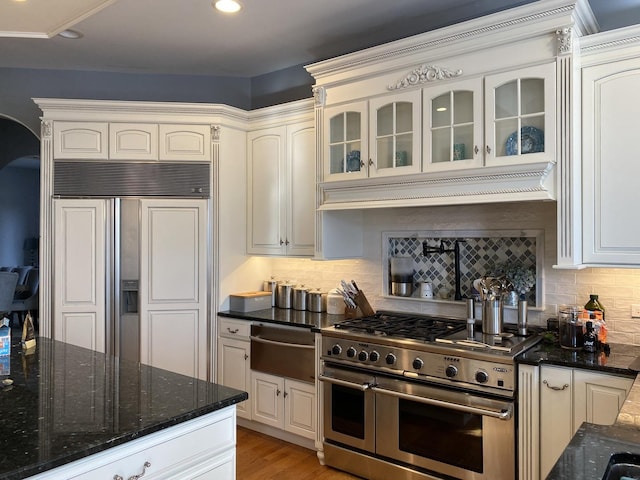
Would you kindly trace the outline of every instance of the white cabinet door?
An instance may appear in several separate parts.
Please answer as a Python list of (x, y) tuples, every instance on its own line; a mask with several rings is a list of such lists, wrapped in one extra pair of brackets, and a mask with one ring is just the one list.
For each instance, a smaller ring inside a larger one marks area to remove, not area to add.
[(369, 165), (369, 177), (380, 177), (416, 173), (421, 171), (421, 93), (419, 89), (415, 91), (389, 95), (370, 100), (369, 105), (369, 139), (370, 143), (369, 150), (371, 158)]
[(313, 122), (303, 122), (295, 124), (271, 128), (248, 133), (248, 221), (247, 250), (249, 254), (274, 255), (312, 256), (314, 252), (315, 236), (315, 211), (316, 193), (315, 170), (315, 131)]
[(115, 160), (158, 160), (158, 124), (118, 123), (111, 123), (109, 126), (109, 146), (110, 153), (109, 158)]
[(541, 381), (540, 392), (540, 478), (546, 478), (574, 434), (573, 421), (573, 410), (572, 387), (573, 381), (571, 368), (542, 366), (540, 377)]
[(107, 159), (109, 154), (108, 147), (108, 124), (100, 122), (62, 122), (56, 121), (53, 125), (53, 155), (54, 159)]
[(105, 348), (106, 313), (105, 308), (106, 256), (106, 228), (107, 202), (103, 200), (71, 199), (54, 199), (54, 283), (53, 287), (54, 299), (54, 338), (60, 341), (103, 352)]
[(589, 264), (619, 266), (640, 266), (640, 222), (635, 221), (631, 212), (640, 202), (640, 192), (636, 182), (640, 175), (640, 164), (637, 160), (637, 120), (640, 116), (640, 59), (627, 60), (583, 69), (583, 153), (582, 157), (583, 179), (582, 191), (583, 197), (583, 262)]
[(161, 124), (159, 127), (159, 136), (160, 140), (159, 149), (159, 160), (163, 160), (174, 161), (178, 160), (211, 162), (211, 127), (208, 125), (190, 125), (168, 124)]
[(315, 235), (316, 179), (315, 175), (316, 169), (315, 129), (314, 122), (311, 121), (287, 126), (287, 163), (286, 167), (288, 190), (287, 205), (286, 254), (294, 256), (310, 256), (314, 255)]
[(485, 163), (488, 167), (537, 162), (555, 162), (556, 122), (556, 85), (555, 63), (519, 69), (485, 77)]
[(574, 429), (577, 430), (583, 422), (604, 425), (610, 425), (614, 424), (635, 379), (605, 374), (600, 374), (586, 370), (574, 370)]
[(252, 381), (251, 390), (254, 396), (252, 404), (252, 420), (280, 429), (284, 429), (284, 379), (280, 377), (275, 376), (254, 371), (251, 374)]
[(292, 433), (311, 439), (315, 439), (317, 419), (316, 410), (316, 400), (315, 385), (289, 379), (285, 379), (285, 383), (284, 387), (285, 417), (284, 429)]
[(286, 178), (284, 168), (286, 128), (282, 126), (248, 133), (248, 190), (249, 194), (248, 205), (248, 253), (255, 254), (273, 254), (278, 255), (284, 253), (284, 231), (286, 219), (286, 205), (283, 201)]
[(423, 171), (438, 171), (477, 167), (482, 166), (484, 157), (483, 140), (483, 130), (482, 83), (481, 79), (472, 79), (445, 85), (439, 85), (423, 89), (423, 119), (424, 131), (423, 154)]
[(324, 110), (324, 164), (323, 169), (324, 181), (349, 180), (360, 178), (366, 178), (368, 174), (368, 163), (367, 102), (359, 102), (335, 107), (329, 107)]
[(141, 248), (140, 315), (141, 361), (146, 364), (203, 379), (207, 378), (207, 342), (208, 334), (206, 281), (207, 261), (206, 251), (207, 239), (207, 200), (165, 199), (141, 200)]
[(218, 377), (217, 382), (223, 385), (247, 392), (249, 393), (249, 399), (236, 405), (237, 411), (237, 416), (251, 420), (251, 410), (250, 403), (254, 397), (250, 391), (251, 380), (250, 369), (250, 342), (228, 338), (220, 338), (218, 342)]

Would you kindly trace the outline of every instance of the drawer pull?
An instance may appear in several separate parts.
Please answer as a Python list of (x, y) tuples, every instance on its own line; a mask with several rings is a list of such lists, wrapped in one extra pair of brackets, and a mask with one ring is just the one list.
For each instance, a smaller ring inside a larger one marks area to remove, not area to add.
[(549, 388), (556, 391), (562, 391), (568, 388), (569, 388), (569, 384), (565, 384), (561, 387), (556, 386), (552, 386), (545, 380), (543, 380), (543, 383)]
[[(126, 480), (137, 480), (141, 478), (145, 475), (146, 471), (146, 469), (151, 467), (150, 461), (149, 463), (148, 461), (144, 463), (144, 464), (142, 472), (140, 474), (131, 476)], [(124, 480), (124, 478), (118, 474), (114, 475), (113, 480)]]
[(240, 331), (239, 330), (238, 328), (234, 329), (232, 329), (229, 327), (227, 327), (228, 332), (232, 334), (236, 334)]

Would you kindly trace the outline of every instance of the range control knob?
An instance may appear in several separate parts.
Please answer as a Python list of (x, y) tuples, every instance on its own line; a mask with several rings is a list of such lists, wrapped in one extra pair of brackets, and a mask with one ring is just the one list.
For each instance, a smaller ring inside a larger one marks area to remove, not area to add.
[(353, 347), (349, 347), (347, 351), (347, 355), (350, 359), (351, 358), (355, 357), (356, 353), (356, 349)]
[(424, 362), (423, 360), (419, 358), (415, 358), (413, 361), (412, 365), (414, 369), (418, 370), (422, 368), (424, 366)]
[(372, 362), (377, 362), (380, 358), (380, 354), (376, 351), (375, 350), (370, 353), (369, 358)]
[(331, 351), (333, 355), (340, 355), (340, 354), (342, 351), (342, 347), (338, 344), (337, 344), (333, 346)]
[(396, 356), (392, 353), (390, 353), (386, 355), (385, 360), (386, 364), (391, 365), (395, 364), (396, 360)]
[(451, 365), (450, 365), (446, 367), (445, 373), (447, 377), (452, 378), (456, 376), (458, 372), (457, 368), (455, 366)]
[(476, 372), (475, 377), (476, 381), (480, 383), (485, 383), (487, 382), (489, 378), (487, 373), (484, 371), (480, 370)]
[(368, 354), (365, 350), (361, 351), (360, 352), (358, 355), (358, 360), (363, 362), (367, 360), (368, 356)]

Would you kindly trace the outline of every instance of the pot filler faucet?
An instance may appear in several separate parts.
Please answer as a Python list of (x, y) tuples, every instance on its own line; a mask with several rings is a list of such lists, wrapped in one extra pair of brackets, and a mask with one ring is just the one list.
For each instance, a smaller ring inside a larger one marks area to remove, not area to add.
[(426, 239), (423, 243), (423, 256), (434, 254), (454, 253), (454, 265), (455, 287), (455, 293), (454, 300), (462, 300), (461, 290), (460, 267), (460, 243), (464, 243), (466, 240), (455, 239), (454, 246), (452, 249), (446, 249), (443, 239), (440, 241), (440, 245), (437, 247), (427, 245)]

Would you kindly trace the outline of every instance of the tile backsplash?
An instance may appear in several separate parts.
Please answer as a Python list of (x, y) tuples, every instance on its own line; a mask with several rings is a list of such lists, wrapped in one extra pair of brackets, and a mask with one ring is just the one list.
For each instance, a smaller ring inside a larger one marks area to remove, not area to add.
[[(474, 280), (488, 274), (501, 265), (508, 264), (516, 264), (528, 269), (535, 273), (537, 264), (536, 259), (536, 237), (507, 237), (472, 237), (467, 234), (457, 238), (423, 236), (415, 237), (398, 237), (390, 236), (387, 241), (388, 245), (387, 257), (409, 257), (413, 260), (414, 282), (414, 291), (418, 290), (420, 282), (432, 282), (435, 298), (452, 298), (455, 288), (454, 247), (457, 240), (459, 244), (460, 291), (463, 297), (473, 297), (472, 286)], [(536, 291), (533, 289), (525, 295), (530, 305), (536, 305)], [(424, 245), (437, 250), (442, 243), (445, 253), (424, 253)]]
[[(340, 279), (354, 279), (365, 292), (374, 309), (382, 309), (446, 315), (461, 318), (465, 316), (464, 302), (405, 299), (385, 295), (383, 291), (383, 252), (384, 232), (411, 231), (403, 238), (411, 238), (416, 231), (454, 231), (458, 230), (489, 231), (497, 229), (519, 230), (540, 229), (545, 233), (542, 247), (544, 266), (538, 276), (544, 284), (543, 307), (530, 309), (529, 319), (532, 324), (545, 325), (547, 318), (556, 316), (559, 304), (585, 304), (592, 293), (597, 294), (605, 307), (610, 343), (640, 344), (640, 319), (631, 318), (631, 304), (640, 304), (640, 269), (589, 268), (582, 270), (561, 270), (552, 268), (556, 261), (556, 204), (552, 202), (524, 202), (520, 203), (371, 210), (365, 213), (364, 254), (362, 258), (349, 260), (317, 261), (308, 259), (278, 258), (271, 259), (271, 274), (278, 279), (288, 279), (326, 290), (336, 287)], [(505, 313), (506, 321), (515, 321), (515, 311), (509, 308)]]

